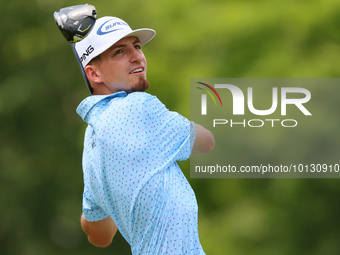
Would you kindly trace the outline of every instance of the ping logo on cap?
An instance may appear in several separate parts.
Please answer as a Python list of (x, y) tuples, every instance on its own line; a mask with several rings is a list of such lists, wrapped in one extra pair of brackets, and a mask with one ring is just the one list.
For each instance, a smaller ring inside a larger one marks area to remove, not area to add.
[(94, 50), (94, 48), (91, 44), (85, 51), (85, 53), (84, 51), (79, 59), (81, 63), (86, 60), (86, 56), (87, 58)]
[[(113, 22), (111, 21), (115, 19), (110, 19), (104, 23), (98, 28), (97, 33), (99, 35), (103, 35), (119, 30), (124, 29), (122, 28), (117, 28), (115, 29), (116, 26), (129, 26), (126, 22), (120, 21), (115, 21)], [(113, 23), (108, 23), (111, 22)]]

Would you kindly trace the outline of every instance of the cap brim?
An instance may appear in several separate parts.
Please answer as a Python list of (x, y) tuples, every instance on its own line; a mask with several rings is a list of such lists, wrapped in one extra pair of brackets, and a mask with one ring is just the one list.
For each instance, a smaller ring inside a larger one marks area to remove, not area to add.
[(145, 28), (141, 28), (143, 29), (137, 29), (123, 37), (124, 38), (132, 36), (134, 36), (138, 38), (142, 45), (146, 44), (148, 42), (155, 36), (156, 32), (154, 30)]

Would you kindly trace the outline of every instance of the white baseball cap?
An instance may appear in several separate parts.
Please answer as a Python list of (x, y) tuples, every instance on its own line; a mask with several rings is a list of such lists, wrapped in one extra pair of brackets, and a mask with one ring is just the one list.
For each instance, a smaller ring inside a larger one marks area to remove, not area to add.
[(116, 17), (107, 16), (97, 19), (93, 28), (89, 34), (83, 39), (75, 44), (75, 48), (77, 52), (80, 61), (84, 67), (94, 58), (104, 52), (121, 39), (126, 37), (133, 36), (137, 37), (141, 43), (143, 45), (149, 41), (155, 36), (156, 32), (151, 29), (145, 28), (134, 30), (132, 30), (128, 24), (124, 21)]

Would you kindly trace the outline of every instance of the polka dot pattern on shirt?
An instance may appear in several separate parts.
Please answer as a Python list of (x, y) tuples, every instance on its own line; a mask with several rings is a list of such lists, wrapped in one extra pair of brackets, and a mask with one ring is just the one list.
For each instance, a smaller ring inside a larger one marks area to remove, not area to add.
[(199, 241), (197, 219), (197, 204), (194, 192), (178, 165), (176, 161), (189, 159), (196, 134), (195, 124), (191, 122), (179, 114), (168, 110), (156, 97), (144, 92), (135, 92), (128, 95), (123, 91), (109, 96), (91, 96), (82, 101), (76, 110), (88, 125), (85, 134), (83, 158), (84, 185), (83, 202), (84, 217), (89, 221), (98, 221), (109, 216), (113, 218), (120, 232), (131, 246), (132, 254), (204, 254), (203, 250)]

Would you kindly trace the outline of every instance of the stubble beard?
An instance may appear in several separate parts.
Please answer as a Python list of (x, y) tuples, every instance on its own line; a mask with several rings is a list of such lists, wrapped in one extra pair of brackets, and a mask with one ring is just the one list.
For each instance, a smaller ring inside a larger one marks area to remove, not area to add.
[(133, 87), (131, 92), (142, 92), (146, 91), (149, 87), (150, 86), (149, 82), (146, 78), (142, 77), (139, 77), (139, 79), (136, 85)]

